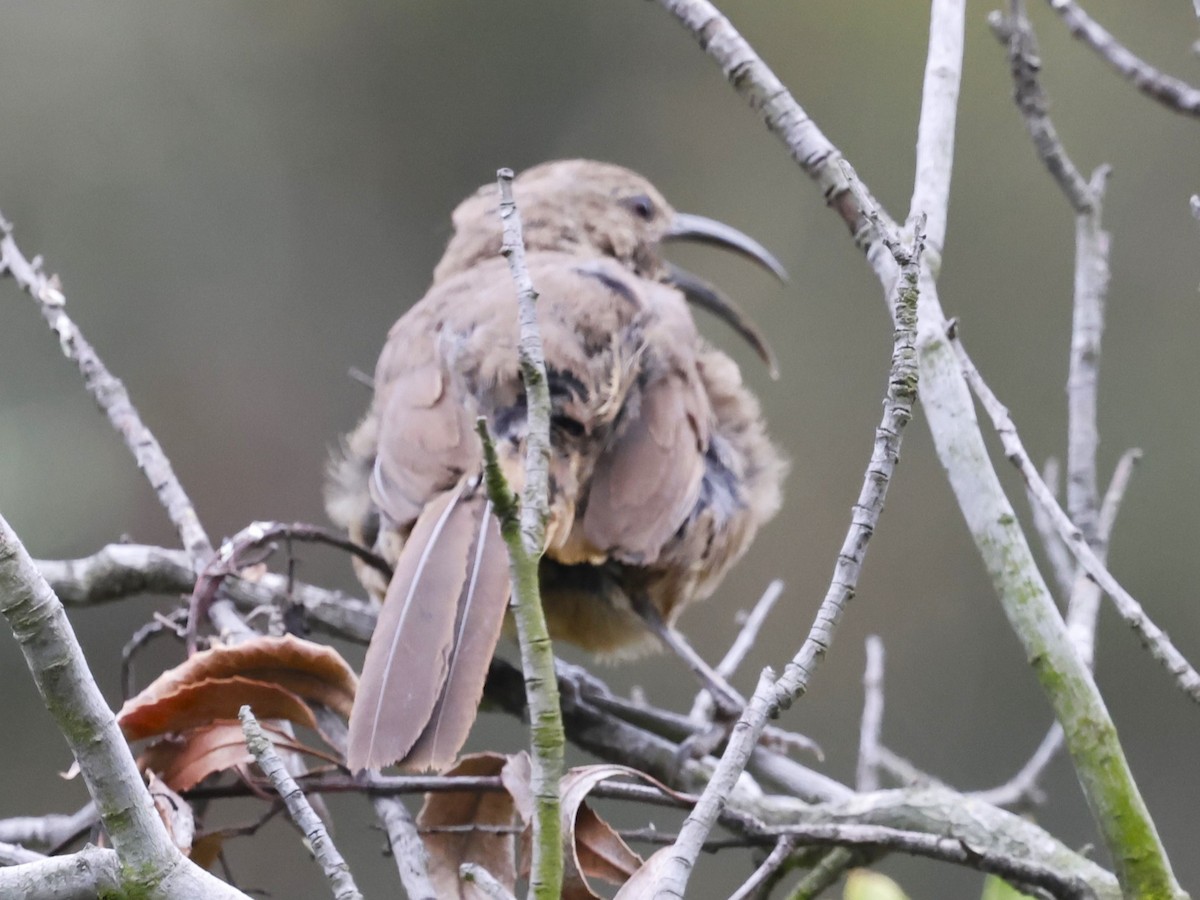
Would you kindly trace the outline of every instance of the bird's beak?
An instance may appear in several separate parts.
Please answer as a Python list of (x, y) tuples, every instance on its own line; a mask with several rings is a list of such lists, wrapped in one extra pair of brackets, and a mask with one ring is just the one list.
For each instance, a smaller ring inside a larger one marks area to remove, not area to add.
[[(757, 326), (727, 297), (710, 283), (672, 264), (667, 265), (667, 280), (681, 290), (689, 301), (711, 312), (723, 320), (748, 342), (767, 365), (772, 379), (779, 378), (776, 358)], [(736, 229), (718, 221), (698, 215), (676, 213), (663, 240), (691, 240), (731, 250), (761, 265), (782, 281), (788, 280), (786, 271), (776, 258), (758, 242)]]
[(731, 250), (759, 264), (771, 272), (782, 282), (788, 281), (787, 272), (773, 254), (752, 238), (737, 229), (713, 219), (693, 214), (675, 213), (663, 240), (690, 240)]
[(756, 325), (727, 297), (711, 284), (691, 273), (667, 262), (667, 281), (674, 285), (683, 293), (687, 300), (713, 313), (729, 325), (751, 345), (767, 366), (772, 379), (778, 379), (779, 373), (775, 355)]

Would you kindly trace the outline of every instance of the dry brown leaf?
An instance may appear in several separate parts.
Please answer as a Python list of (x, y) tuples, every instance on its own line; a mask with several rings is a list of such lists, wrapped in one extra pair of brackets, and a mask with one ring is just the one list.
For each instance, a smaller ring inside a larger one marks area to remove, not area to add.
[(524, 750), (509, 756), (500, 773), (501, 780), (514, 802), (518, 814), (526, 824), (533, 819), (535, 801), (531, 786), (531, 762), (529, 754)]
[[(277, 685), (306, 700), (324, 705), (348, 719), (357, 685), (357, 677), (345, 660), (331, 647), (288, 635), (281, 637), (262, 636), (234, 645), (222, 645), (194, 654), (181, 664), (163, 673), (129, 703), (148, 702), (173, 692), (184, 685), (236, 676)], [(255, 709), (260, 719), (266, 716)]]
[(180, 733), (222, 719), (236, 719), (241, 705), (249, 704), (260, 719), (283, 719), (315, 729), (316, 721), (311, 710), (297, 694), (275, 684), (242, 677), (213, 678), (181, 684), (169, 692), (145, 691), (128, 701), (116, 717), (128, 741), (134, 741), (169, 733)]
[(148, 789), (155, 808), (165, 825), (173, 843), (185, 855), (190, 854), (195, 836), (195, 822), (192, 808), (183, 798), (160, 779), (153, 770), (147, 773)]
[(576, 851), (578, 868), (587, 877), (600, 879), (610, 884), (619, 885), (625, 883), (644, 862), (641, 856), (631, 849), (615, 830), (584, 802), (579, 808), (575, 823)]
[[(208, 776), (228, 769), (253, 763), (253, 758), (246, 748), (241, 723), (235, 720), (219, 720), (178, 735), (159, 740), (146, 749), (139, 758), (139, 766), (157, 772), (165, 783), (177, 791), (187, 791)], [(298, 742), (287, 732), (262, 723), (277, 748), (291, 750), (320, 758), (335, 764), (339, 761), (330, 755)]]
[(568, 900), (591, 900), (600, 896), (590, 888), (588, 877), (598, 878), (613, 884), (622, 884), (644, 864), (642, 858), (627, 845), (622, 838), (585, 803), (586, 795), (603, 781), (618, 777), (632, 777), (658, 785), (655, 780), (630, 767), (612, 764), (602, 764), (573, 768), (560, 780), (560, 800), (564, 854), (564, 884), (562, 896)]
[[(428, 793), (416, 821), (429, 857), (429, 874), (440, 898), (460, 898), (464, 900), (482, 900), (488, 895), (475, 884), (462, 882), (458, 867), (469, 862), (482, 866), (511, 892), (515, 888), (514, 834), (479, 830), (451, 833), (441, 832), (427, 833), (424, 829), (461, 826), (512, 827), (518, 821), (514, 798), (507, 793), (491, 791), (460, 791)], [(500, 776), (511, 758), (502, 754), (482, 753), (467, 756), (445, 774), (452, 776)]]

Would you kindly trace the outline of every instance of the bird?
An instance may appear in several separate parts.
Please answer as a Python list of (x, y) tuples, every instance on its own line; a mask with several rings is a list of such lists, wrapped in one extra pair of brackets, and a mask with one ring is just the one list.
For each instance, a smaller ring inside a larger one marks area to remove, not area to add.
[[(733, 360), (700, 335), (688, 305), (707, 309), (731, 325), (775, 373), (775, 358), (756, 326), (713, 285), (665, 260), (661, 247), (671, 240), (692, 240), (731, 249), (785, 278), (779, 262), (754, 239), (716, 220), (675, 211), (648, 179), (615, 164), (579, 159), (544, 162), (517, 175), (512, 189), (523, 220), (527, 268), (539, 295), (537, 310), (552, 406), (548, 521), (538, 577), (551, 638), (574, 643), (604, 659), (630, 658), (660, 646), (645, 614), (670, 627), (689, 604), (710, 596), (765, 522), (779, 510), (786, 461), (768, 435), (760, 407)], [(482, 477), (483, 455), (475, 421), (482, 416), (494, 438), (502, 469), (515, 491), (522, 486), (527, 403), (518, 363), (517, 292), (501, 250), (498, 188), (493, 182), (464, 199), (452, 213), (453, 231), (427, 292), (391, 327), (377, 364), (371, 406), (331, 460), (324, 494), (331, 519), (394, 566), (390, 579), (355, 560), (357, 574), (370, 594), (382, 601), (349, 722), (347, 765), (353, 771), (397, 765), (405, 771), (442, 770), (455, 762), (477, 713), (488, 668), (501, 636), (509, 599), (507, 555)]]

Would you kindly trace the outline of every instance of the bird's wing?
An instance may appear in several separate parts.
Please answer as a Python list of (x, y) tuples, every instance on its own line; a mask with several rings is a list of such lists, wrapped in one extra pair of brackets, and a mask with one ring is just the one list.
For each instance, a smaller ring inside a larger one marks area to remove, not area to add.
[(643, 387), (636, 410), (626, 411), (631, 417), (607, 451), (598, 459), (591, 480), (583, 526), (589, 542), (620, 561), (636, 564), (654, 562), (665, 543), (677, 532), (695, 506), (704, 470), (704, 429), (695, 385), (674, 373)]

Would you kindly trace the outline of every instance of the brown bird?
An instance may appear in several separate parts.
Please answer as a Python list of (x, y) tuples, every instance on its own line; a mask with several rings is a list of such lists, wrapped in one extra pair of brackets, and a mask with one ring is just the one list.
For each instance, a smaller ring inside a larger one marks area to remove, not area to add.
[[(767, 437), (758, 403), (743, 385), (736, 363), (698, 335), (687, 301), (714, 311), (748, 339), (773, 370), (773, 358), (755, 327), (710, 285), (661, 259), (661, 242), (689, 238), (734, 249), (782, 276), (780, 265), (754, 240), (716, 221), (675, 212), (649, 181), (622, 167), (573, 159), (539, 165), (518, 176), (513, 189), (523, 220), (529, 272), (540, 296), (537, 307), (552, 400), (550, 511), (540, 577), (550, 635), (608, 657), (633, 655), (657, 643), (636, 609), (647, 608), (670, 625), (693, 600), (708, 597), (778, 505), (785, 464)], [(509, 595), (506, 552), (481, 479), (482, 452), (473, 422), (485, 416), (511, 485), (520, 489), (526, 419), (525, 397), (518, 365), (517, 293), (500, 250), (499, 194), (493, 183), (462, 202), (453, 214), (454, 232), (426, 295), (393, 325), (377, 365), (372, 405), (330, 470), (326, 502), (332, 518), (396, 565), (391, 581), (360, 565), (359, 578), (384, 604), (367, 655), (349, 728), (348, 764), (353, 771), (399, 763), (407, 769), (443, 768), (454, 760), (475, 717), (488, 667), (501, 632)]]

